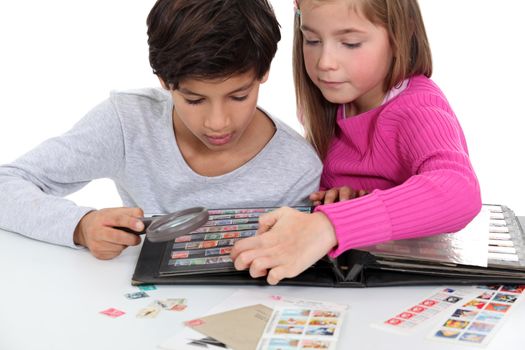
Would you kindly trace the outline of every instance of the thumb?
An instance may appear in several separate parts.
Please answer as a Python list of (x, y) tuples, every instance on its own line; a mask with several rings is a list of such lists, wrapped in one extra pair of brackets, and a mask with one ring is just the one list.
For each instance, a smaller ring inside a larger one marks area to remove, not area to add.
[(259, 217), (259, 227), (257, 231), (257, 234), (261, 234), (268, 231), (269, 230), (274, 226), (280, 216), (279, 210), (280, 211), (282, 209), (277, 209), (277, 210), (264, 214)]

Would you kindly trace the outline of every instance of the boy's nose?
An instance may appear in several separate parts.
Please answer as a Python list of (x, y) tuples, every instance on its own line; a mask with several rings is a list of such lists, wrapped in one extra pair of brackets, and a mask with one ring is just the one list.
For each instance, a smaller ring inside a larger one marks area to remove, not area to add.
[(230, 119), (227, 112), (221, 108), (213, 108), (205, 119), (204, 124), (205, 127), (210, 130), (219, 132), (227, 129), (230, 123)]

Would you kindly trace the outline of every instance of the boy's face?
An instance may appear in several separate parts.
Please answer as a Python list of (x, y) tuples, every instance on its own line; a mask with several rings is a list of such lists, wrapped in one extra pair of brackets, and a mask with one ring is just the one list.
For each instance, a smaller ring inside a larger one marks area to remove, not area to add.
[(193, 146), (199, 149), (203, 146), (212, 151), (223, 151), (231, 149), (238, 144), (246, 130), (250, 127), (255, 115), (260, 84), (267, 80), (267, 74), (259, 81), (252, 72), (249, 72), (224, 79), (208, 80), (187, 79), (181, 82), (177, 90), (171, 90), (174, 107), (173, 116), (178, 142), (188, 142)]

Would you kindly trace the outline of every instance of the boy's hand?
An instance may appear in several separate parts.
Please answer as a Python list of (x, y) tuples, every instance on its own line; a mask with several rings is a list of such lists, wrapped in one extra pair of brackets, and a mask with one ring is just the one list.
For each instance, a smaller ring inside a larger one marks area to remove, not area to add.
[(116, 229), (113, 227), (126, 227), (138, 232), (144, 229), (144, 223), (138, 218), (143, 216), (143, 211), (139, 208), (109, 208), (89, 212), (81, 219), (74, 232), (74, 243), (87, 247), (96, 258), (105, 260), (113, 258), (119, 255), (126, 247), (138, 245), (141, 241), (140, 236)]
[(347, 186), (337, 188), (333, 188), (325, 191), (319, 191), (312, 193), (309, 197), (310, 201), (312, 201), (314, 206), (323, 204), (327, 204), (343, 201), (360, 197), (370, 193), (365, 190), (354, 190)]
[(324, 256), (337, 244), (335, 233), (332, 224), (324, 214), (319, 212), (311, 214), (303, 213), (293, 209), (285, 207), (263, 215), (259, 219), (260, 227), (256, 236), (237, 241), (232, 249), (231, 256), (234, 261), (235, 269), (240, 270), (249, 269), (250, 275), (255, 278), (267, 275), (267, 283), (274, 285), (284, 278), (290, 278), (298, 275)]

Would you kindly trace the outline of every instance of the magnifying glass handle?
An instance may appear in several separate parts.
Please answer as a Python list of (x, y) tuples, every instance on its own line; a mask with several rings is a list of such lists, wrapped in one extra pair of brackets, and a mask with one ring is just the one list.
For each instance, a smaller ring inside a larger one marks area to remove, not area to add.
[(144, 229), (141, 231), (135, 231), (127, 227), (114, 226), (113, 228), (130, 233), (138, 235), (146, 234), (146, 230), (156, 218), (160, 217), (160, 214), (159, 216), (145, 217), (138, 218), (144, 223)]

